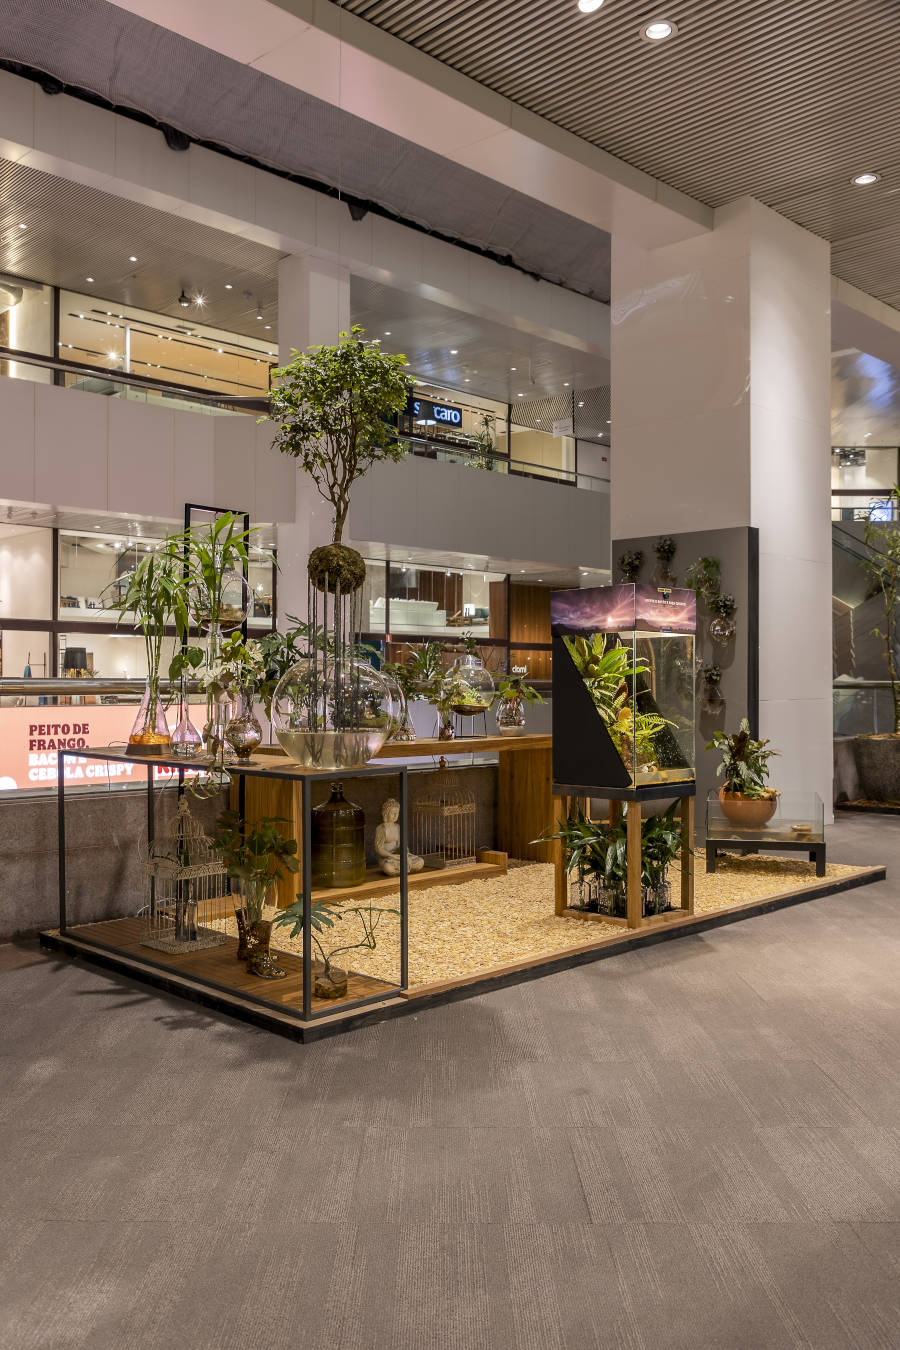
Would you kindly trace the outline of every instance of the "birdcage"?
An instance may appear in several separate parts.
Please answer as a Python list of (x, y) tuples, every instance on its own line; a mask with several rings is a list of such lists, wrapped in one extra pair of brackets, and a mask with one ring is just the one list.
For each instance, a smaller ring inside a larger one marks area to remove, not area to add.
[(152, 842), (146, 867), (150, 888), (150, 900), (146, 911), (147, 923), (142, 945), (168, 952), (186, 953), (220, 945), (228, 940), (225, 934), (208, 925), (227, 916), (231, 907), (227, 872), (210, 839), (192, 815), (186, 798), (182, 796), (172, 832)]
[(458, 773), (447, 769), (445, 758), (441, 757), (438, 770), (429, 776), (430, 782), (423, 795), (411, 805), (411, 821), (412, 851), (424, 858), (427, 867), (451, 867), (475, 862), (475, 795), (461, 787)]

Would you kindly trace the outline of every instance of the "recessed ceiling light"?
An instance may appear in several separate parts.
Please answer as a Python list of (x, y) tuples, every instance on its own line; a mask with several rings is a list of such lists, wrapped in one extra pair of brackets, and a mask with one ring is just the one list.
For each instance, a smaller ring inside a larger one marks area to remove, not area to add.
[(137, 257), (134, 255), (129, 255), (129, 261), (133, 262), (137, 262)]
[(521, 398), (525, 397), (523, 393), (519, 393), (518, 392), (517, 397)]
[(271, 330), (271, 325), (267, 324), (265, 324), (264, 327), (267, 330)]
[(570, 382), (564, 382), (564, 387), (569, 387)]
[(873, 184), (881, 180), (881, 174), (871, 171), (866, 171), (857, 175), (851, 180), (854, 185), (861, 186), (865, 186)]
[(225, 285), (225, 289), (231, 289), (233, 288), (231, 283), (226, 283)]
[(384, 333), (384, 336), (391, 336), (391, 331), (387, 329)]
[(578, 8), (580, 12), (588, 14), (596, 12), (601, 7), (605, 0), (578, 0)]
[(469, 378), (465, 378), (464, 382), (468, 383), (470, 380)]
[(205, 305), (206, 301), (205, 296), (201, 294), (196, 294), (194, 297), (194, 302), (197, 306), (202, 307)]
[(678, 27), (673, 21), (663, 20), (655, 20), (647, 23), (641, 28), (640, 35), (643, 40), (652, 43), (658, 43), (678, 33)]
[(219, 354), (223, 354), (223, 348), (220, 347), (216, 349)]
[(84, 279), (89, 283), (93, 283), (94, 282), (94, 278), (92, 276), (88, 276)]
[(511, 367), (509, 371), (514, 372), (518, 369), (515, 367)]
[(20, 223), (19, 226), (19, 230), (23, 230), (27, 229), (27, 225), (24, 223)]

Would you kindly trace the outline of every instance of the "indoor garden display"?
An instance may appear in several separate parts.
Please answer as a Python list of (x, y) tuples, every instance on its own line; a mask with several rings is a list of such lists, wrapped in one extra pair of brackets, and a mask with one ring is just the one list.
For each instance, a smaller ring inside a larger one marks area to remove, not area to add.
[(685, 584), (695, 590), (712, 616), (708, 629), (711, 639), (720, 646), (727, 645), (735, 635), (734, 615), (737, 607), (733, 594), (722, 592), (721, 577), (721, 565), (719, 559), (708, 556), (702, 556), (686, 569)]
[(767, 748), (770, 741), (756, 739), (751, 736), (749, 723), (746, 718), (740, 722), (738, 732), (729, 736), (724, 731), (717, 731), (707, 746), (709, 750), (715, 749), (721, 753), (721, 761), (717, 768), (717, 775), (724, 779), (718, 795), (723, 814), (736, 828), (755, 829), (766, 824), (774, 815), (777, 805), (778, 792), (768, 785), (768, 761), (779, 752)]
[(142, 632), (145, 644), (148, 676), (140, 708), (128, 741), (129, 752), (136, 754), (160, 754), (170, 749), (170, 735), (160, 697), (159, 668), (166, 626), (174, 623), (180, 634), (187, 630), (188, 614), (183, 575), (183, 559), (176, 540), (167, 537), (140, 560), (134, 570), (112, 583), (116, 597), (109, 605), (119, 611), (119, 623), (128, 614), (134, 614), (134, 627)]
[(708, 713), (720, 712), (724, 706), (725, 702), (720, 689), (720, 682), (722, 678), (722, 669), (717, 663), (702, 668), (702, 680), (701, 707)]
[[(570, 878), (570, 902), (573, 907), (624, 919), (627, 913), (627, 810), (640, 810), (640, 803), (627, 804), (625, 812), (607, 823), (594, 821), (578, 809), (554, 832), (546, 835), (539, 841), (560, 840), (563, 845), (566, 872)], [(641, 891), (643, 916), (655, 915), (671, 908), (671, 889), (667, 876), (669, 866), (679, 855), (682, 846), (681, 823), (677, 815), (678, 804), (675, 800), (664, 813), (651, 815), (642, 822), (641, 841)]]
[(497, 687), (496, 701), (497, 705), (495, 717), (497, 734), (505, 736), (516, 736), (524, 733), (526, 724), (525, 703), (538, 704), (544, 701), (539, 692), (531, 686), (524, 684), (521, 675), (501, 679)]
[(455, 701), (451, 706), (452, 712), (462, 718), (475, 718), (485, 716), (493, 701), (494, 695), (493, 679), (477, 652), (477, 646), (469, 635), (464, 635), (466, 650), (454, 663), (448, 677), (455, 682)]
[(253, 823), (245, 822), (237, 812), (225, 811), (219, 817), (213, 843), (237, 889), (234, 900), (239, 939), (237, 957), (246, 961), (248, 972), (265, 979), (285, 978), (287, 972), (277, 965), (270, 952), (272, 921), (264, 917), (271, 888), (276, 880), (298, 872), (296, 841), (285, 837), (279, 827), (290, 823), (278, 817), (262, 817)]
[[(399, 915), (399, 910), (374, 905), (371, 901), (364, 905), (336, 905), (326, 900), (313, 900), (310, 909), (310, 928), (312, 942), (322, 962), (322, 971), (315, 974), (313, 992), (316, 997), (324, 999), (338, 999), (347, 996), (348, 971), (336, 965), (335, 960), (340, 955), (363, 949), (374, 951), (376, 947), (376, 932), (385, 915)], [(304, 909), (302, 896), (296, 902), (282, 911), (275, 919), (276, 924), (290, 927), (290, 937), (295, 939), (303, 935)], [(362, 934), (356, 942), (343, 942), (332, 947), (326, 945), (327, 932), (340, 924), (347, 923), (358, 919)]]
[(392, 424), (407, 405), (409, 388), (405, 357), (384, 352), (378, 343), (364, 341), (364, 330), (356, 325), (334, 345), (314, 346), (304, 353), (294, 352), (290, 363), (272, 373), (271, 420), (277, 425), (273, 445), (300, 462), (332, 509), (332, 541), (311, 551), (308, 566), (307, 617), (314, 639), (305, 656), (283, 675), (272, 697), (276, 733), (286, 751), (302, 765), (340, 768), (365, 762), (386, 740), (395, 714), (388, 684), (354, 655), (361, 625), (365, 562), (358, 552), (342, 543), (353, 483), (379, 461), (403, 459), (406, 451)]
[(682, 677), (693, 665), (697, 599), (691, 590), (662, 591), (650, 586), (623, 585), (554, 592), (551, 597), (551, 627), (553, 638), (553, 732), (554, 780), (565, 785), (617, 789), (694, 783), (694, 685)]
[(713, 617), (709, 625), (709, 633), (713, 641), (721, 645), (726, 645), (735, 636), (736, 628), (733, 617), (736, 609), (736, 603), (733, 595), (726, 593), (720, 593), (712, 603)]
[(633, 551), (629, 550), (622, 553), (618, 560), (618, 565), (622, 575), (622, 580), (627, 583), (635, 582), (643, 566), (644, 556), (642, 551)]
[(671, 563), (677, 550), (677, 544), (672, 536), (664, 535), (657, 540), (654, 549), (658, 565), (656, 577), (656, 584), (665, 587), (674, 587), (677, 579), (671, 570)]
[(413, 742), (416, 738), (409, 705), (417, 696), (416, 680), (410, 665), (399, 662), (384, 661), (379, 669), (396, 690), (400, 706), (400, 711), (388, 739), (392, 742)]
[[(233, 754), (245, 759), (259, 745), (262, 735), (258, 722), (252, 712), (252, 691), (250, 695), (249, 717), (241, 697), (245, 692), (254, 690), (265, 671), (259, 644), (238, 631), (221, 638), (214, 659), (208, 659), (201, 672), (201, 682), (207, 693), (207, 721), (204, 733), (208, 751), (212, 755), (217, 772), (224, 775), (223, 787), (230, 776), (223, 769)], [(238, 743), (239, 751), (235, 748), (234, 741)]]

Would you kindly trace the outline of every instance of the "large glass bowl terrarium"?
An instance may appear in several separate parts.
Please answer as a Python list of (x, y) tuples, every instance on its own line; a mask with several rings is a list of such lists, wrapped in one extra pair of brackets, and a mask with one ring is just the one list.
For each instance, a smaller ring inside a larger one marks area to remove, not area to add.
[(277, 738), (288, 755), (304, 768), (335, 769), (359, 767), (367, 763), (384, 744), (400, 714), (390, 682), (365, 661), (352, 657), (341, 657), (319, 651), (304, 657), (289, 669), (276, 687), (272, 707), (272, 721)]
[(454, 700), (450, 706), (453, 713), (460, 717), (479, 717), (485, 714), (492, 704), (494, 693), (494, 685), (492, 677), (481, 659), (473, 653), (467, 653), (455, 662), (449, 673), (448, 678), (452, 683), (452, 695)]

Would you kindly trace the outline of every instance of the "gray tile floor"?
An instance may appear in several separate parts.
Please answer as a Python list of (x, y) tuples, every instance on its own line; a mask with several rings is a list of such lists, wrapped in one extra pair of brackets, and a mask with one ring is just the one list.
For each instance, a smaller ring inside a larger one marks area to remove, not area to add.
[[(0, 1115), (0, 1344), (4, 1350), (138, 1350), (188, 1346), (192, 1350), (523, 1350), (885, 1347), (900, 1346), (900, 979), (900, 907), (894, 880), (306, 1047), (291, 1044), (70, 961), (41, 956), (33, 946), (0, 948), (2, 1036)], [(834, 860), (900, 864), (900, 819), (852, 817), (841, 819), (830, 840)]]

